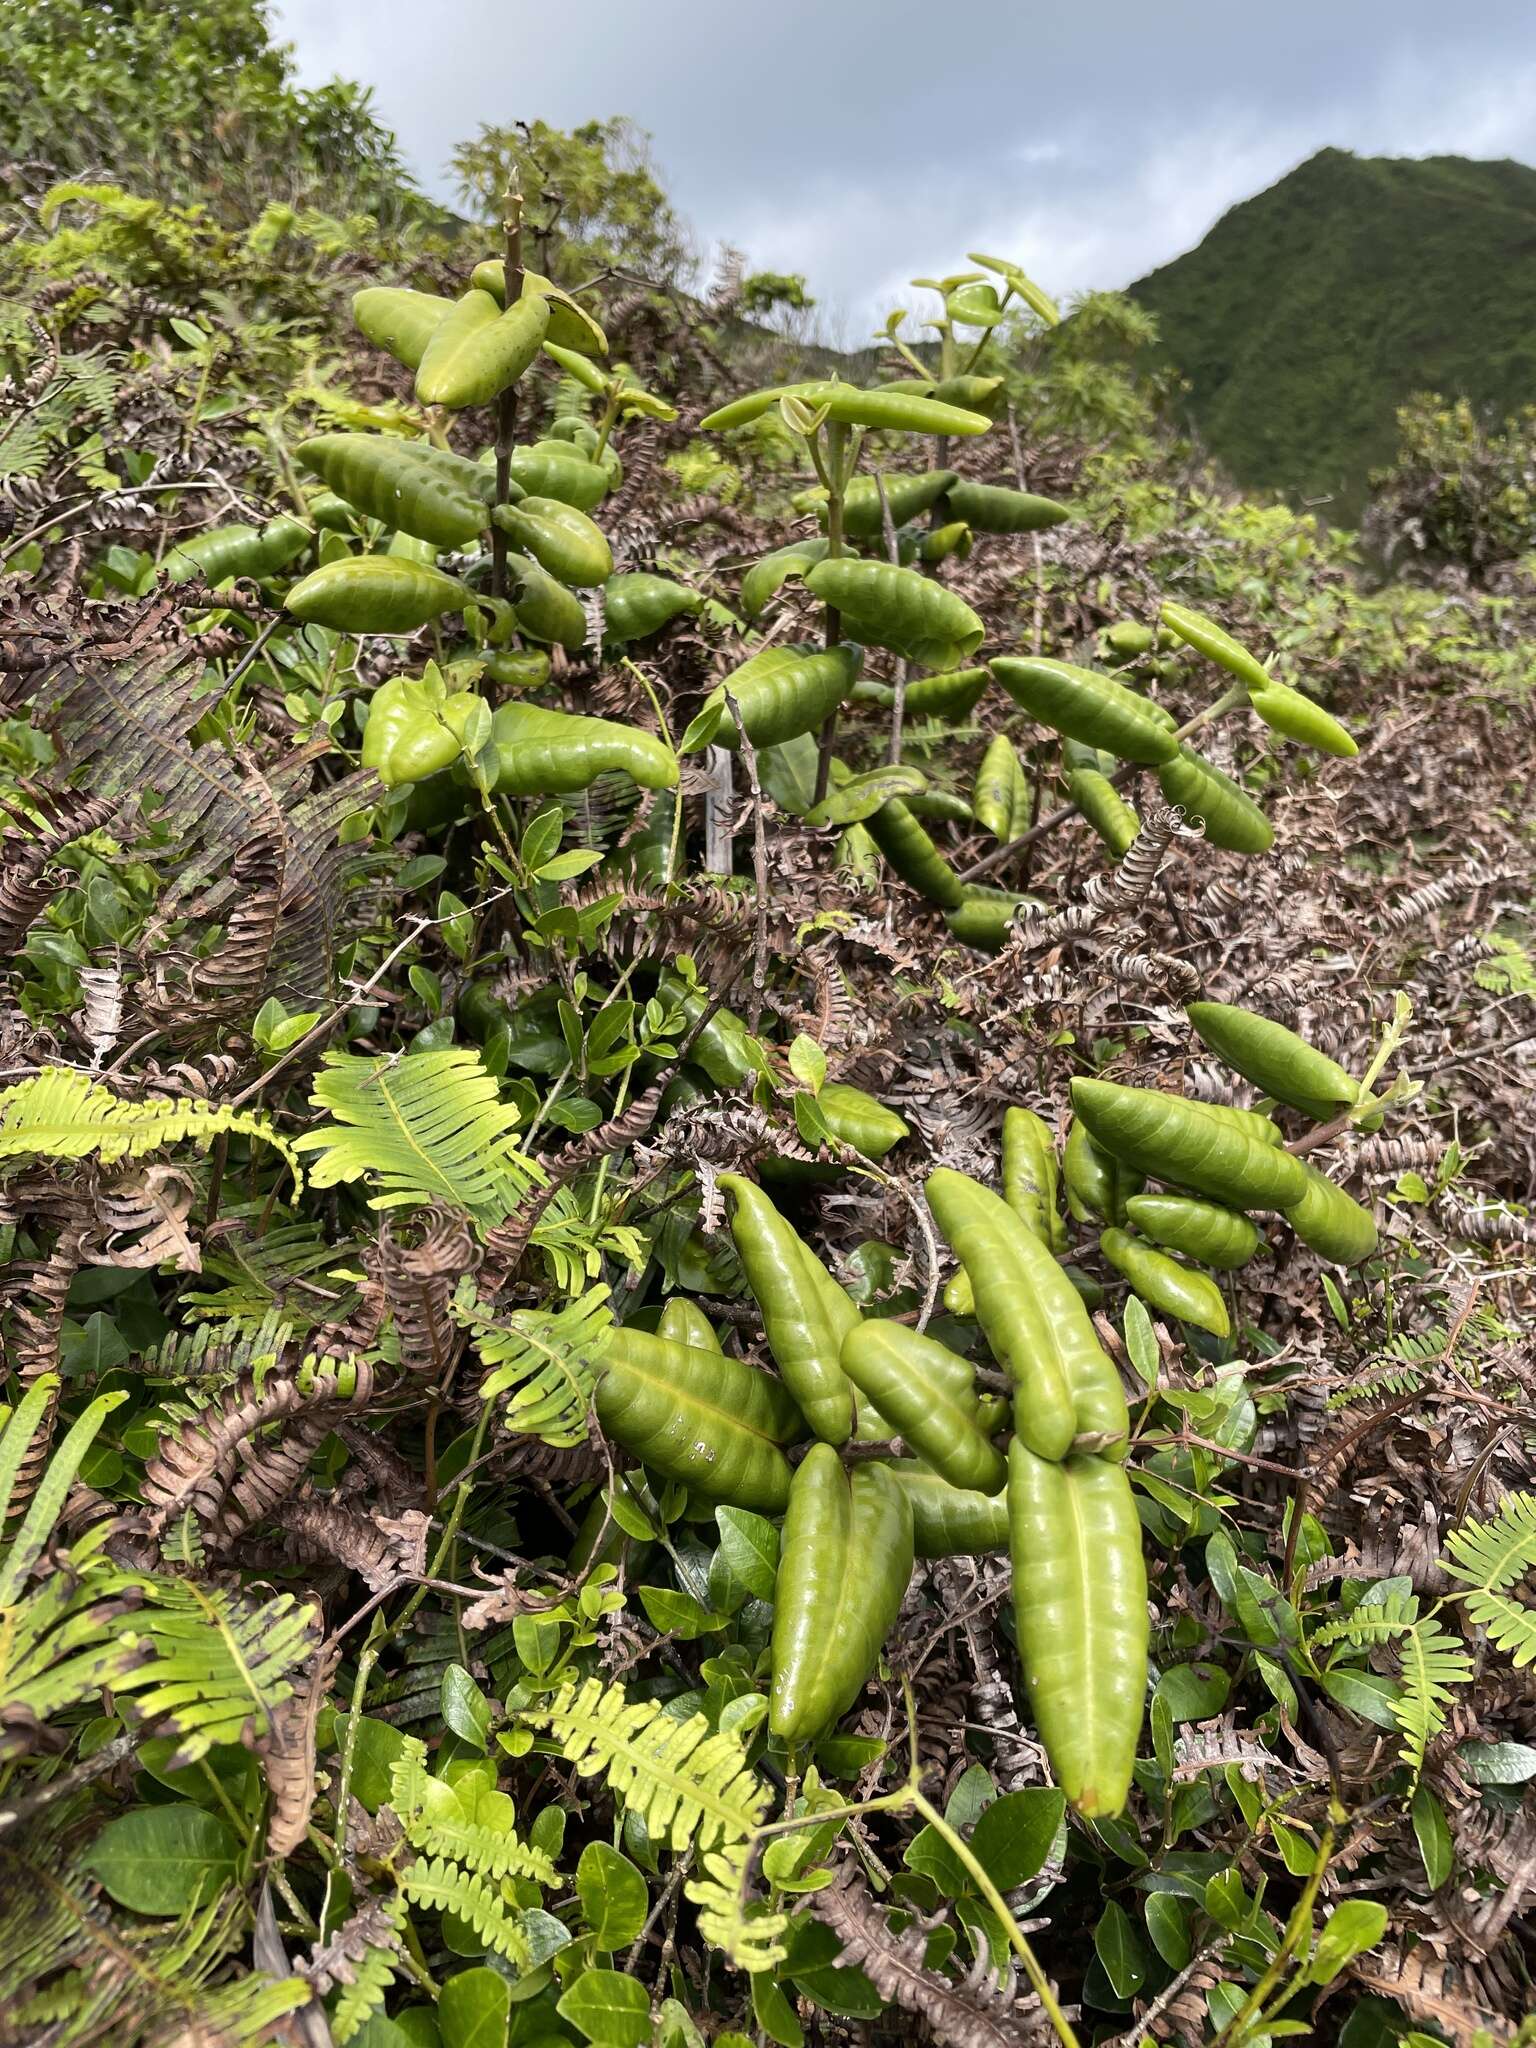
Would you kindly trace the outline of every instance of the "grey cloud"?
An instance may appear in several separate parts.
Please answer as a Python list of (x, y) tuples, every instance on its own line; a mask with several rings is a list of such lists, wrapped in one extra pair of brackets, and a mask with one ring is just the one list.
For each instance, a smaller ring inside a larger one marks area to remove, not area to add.
[(1122, 284), (1194, 243), (1219, 213), (1327, 143), (1371, 153), (1536, 156), (1536, 14), (1524, 0), (1481, 0), (1476, 9), (1448, 10), (1436, 0), (1296, 0), (1283, 11), (1197, 0), (1101, 0), (1070, 6), (979, 0), (964, 8), (855, 0), (778, 0), (770, 7), (723, 0), (592, 0), (569, 9), (504, 0), (281, 0), (276, 15), (308, 83), (338, 74), (369, 83), (424, 186), (449, 199), (448, 153), (481, 123), (539, 116), (561, 125), (623, 111), (651, 131), (665, 182), (705, 246), (730, 240), (758, 266), (801, 269), (849, 339), (861, 334), (892, 303), (917, 302), (904, 280), (960, 261), (971, 246), (1013, 254), (1055, 291)]

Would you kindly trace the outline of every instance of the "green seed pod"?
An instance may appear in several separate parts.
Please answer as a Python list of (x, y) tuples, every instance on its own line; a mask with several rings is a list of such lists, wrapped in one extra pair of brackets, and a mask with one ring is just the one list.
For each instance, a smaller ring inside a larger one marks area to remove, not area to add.
[(1228, 1127), (1239, 1131), (1258, 1142), (1279, 1148), (1283, 1145), (1283, 1135), (1270, 1117), (1260, 1112), (1230, 1105), (1190, 1100), (1189, 1106)]
[(929, 397), (994, 420), (999, 416), (1006, 398), (1005, 380), (999, 377), (962, 374), (940, 380), (911, 377), (889, 380), (879, 387), (883, 391)]
[(1230, 1319), (1219, 1289), (1209, 1277), (1185, 1266), (1122, 1230), (1111, 1228), (1101, 1235), (1098, 1248), (1149, 1308), (1226, 1338), (1230, 1333)]
[(1075, 1118), (1067, 1137), (1063, 1162), (1069, 1212), (1081, 1223), (1096, 1218), (1112, 1224), (1124, 1224), (1128, 1201), (1145, 1186), (1145, 1177), (1095, 1143), (1085, 1124)]
[(720, 1175), (719, 1184), (732, 1200), (731, 1230), (747, 1279), (761, 1311), (766, 1340), (787, 1385), (815, 1433), (829, 1444), (840, 1445), (852, 1434), (854, 1422), (853, 1391), (839, 1361), (844, 1332), (827, 1312), (827, 1296), (808, 1276), (805, 1263), (814, 1256), (760, 1188), (739, 1175)]
[(930, 530), (922, 536), (918, 549), (918, 556), (925, 563), (935, 564), (953, 558), (965, 561), (970, 555), (975, 544), (972, 529), (963, 521), (956, 520)]
[(540, 650), (518, 650), (482, 653), (485, 677), (505, 689), (527, 691), (539, 688), (548, 682), (550, 671), (549, 657)]
[(926, 788), (904, 800), (914, 817), (933, 821), (957, 824), (967, 828), (974, 824), (974, 814), (968, 801), (952, 792), (930, 788)]
[(1302, 1161), (1305, 1183), (1301, 1197), (1283, 1211), (1297, 1237), (1326, 1262), (1343, 1266), (1356, 1266), (1374, 1253), (1378, 1244), (1377, 1226), (1369, 1212), (1313, 1166)]
[(976, 651), (985, 636), (985, 624), (975, 612), (950, 590), (914, 571), (879, 562), (840, 558), (821, 561), (804, 576), (805, 587), (817, 598), (833, 606), (855, 638), (884, 646), (929, 668), (951, 670)]
[(1052, 659), (1001, 657), (989, 664), (994, 677), (1023, 708), (1039, 721), (1068, 736), (1127, 761), (1155, 764), (1170, 762), (1177, 754), (1172, 721), (1162, 709), (1111, 678)]
[(1014, 534), (1040, 531), (1073, 518), (1072, 509), (1055, 501), (1010, 488), (962, 480), (948, 490), (946, 503), (949, 514), (977, 531), (998, 534)]
[(405, 636), (435, 618), (471, 602), (473, 593), (458, 579), (426, 565), (380, 555), (365, 555), (334, 561), (314, 570), (288, 591), (284, 608), (300, 619), (339, 632)]
[(769, 1724), (773, 1735), (794, 1749), (827, 1732), (854, 1702), (876, 1664), (884, 1637), (896, 1618), (910, 1580), (913, 1557), (913, 1518), (907, 1495), (881, 1463), (862, 1463), (849, 1478), (830, 1446), (814, 1446), (794, 1473), (782, 1536), (774, 1597)]
[(367, 516), (439, 548), (460, 548), (473, 541), (489, 522), (488, 492), (494, 482), (480, 465), (436, 448), (390, 436), (337, 432), (310, 438), (297, 448), (298, 459), (334, 491)]
[(771, 1514), (784, 1510), (790, 1496), (790, 1469), (781, 1447), (803, 1435), (803, 1422), (785, 1386), (771, 1376), (719, 1352), (670, 1342), (632, 1328), (613, 1331), (596, 1388), (595, 1406), (603, 1430), (660, 1475), (677, 1480), (709, 1498)]
[(630, 572), (611, 576), (604, 588), (605, 618), (604, 637), (607, 642), (616, 645), (651, 636), (680, 615), (695, 615), (704, 607), (702, 594), (666, 578), (643, 572)]
[(720, 1342), (712, 1324), (697, 1304), (685, 1296), (675, 1294), (669, 1298), (657, 1323), (656, 1335), (665, 1341), (676, 1342), (707, 1351), (721, 1352)]
[[(883, 1320), (862, 1321), (844, 1340), (841, 1359), (848, 1377), (919, 1456), (952, 1485), (992, 1494), (1001, 1492), (1007, 1478), (1003, 1457), (977, 1427), (972, 1412), (975, 1403), (952, 1399), (943, 1380), (950, 1360), (969, 1373), (962, 1361), (931, 1340), (902, 1325)], [(934, 1355), (939, 1354), (947, 1363), (936, 1370)]]
[(178, 583), (198, 574), (212, 588), (231, 578), (247, 577), (260, 581), (276, 575), (306, 550), (312, 537), (310, 529), (296, 519), (282, 514), (259, 528), (246, 524), (234, 524), (209, 530), (178, 543), (166, 553), (163, 567), (169, 581)]
[(986, 1554), (1006, 1550), (1010, 1539), (1006, 1493), (993, 1496), (954, 1487), (926, 1465), (914, 1459), (896, 1461), (886, 1468), (906, 1495), (912, 1511), (915, 1555), (921, 1558)]
[(1075, 1810), (1088, 1817), (1110, 1818), (1122, 1811), (1130, 1785), (1145, 1705), (1149, 1628), (1141, 1527), (1124, 1468), (1095, 1457), (1073, 1457), (1060, 1464), (1038, 1457), (1016, 1438), (1009, 1453), (1008, 1500), (1016, 1635), (1033, 1717), (1058, 1782)]
[(1128, 1087), (1080, 1077), (1070, 1084), (1074, 1109), (1100, 1146), (1142, 1172), (1196, 1190), (1232, 1207), (1263, 1210), (1285, 1209), (1301, 1200), (1307, 1187), (1303, 1164), (1291, 1154), (1247, 1136), (1242, 1130), (1209, 1115), (1202, 1105), (1155, 1090)]
[(1000, 841), (1009, 841), (1028, 828), (1031, 799), (1030, 787), (1011, 741), (1000, 733), (990, 743), (977, 770), (972, 796), (972, 808), (977, 822)]
[(370, 698), (361, 756), (363, 766), (375, 771), (386, 788), (426, 779), (451, 765), (460, 757), (466, 726), (484, 700), (472, 692), (446, 693), (441, 683), (422, 678), (393, 677), (380, 686)]
[(840, 835), (837, 842), (834, 863), (837, 873), (857, 890), (871, 890), (877, 885), (881, 870), (881, 857), (878, 848), (863, 823), (849, 825)]
[(356, 292), (352, 301), (353, 320), (364, 336), (413, 371), (417, 369), (435, 331), (453, 309), (453, 302), (439, 295), (401, 288), (369, 287)]
[(945, 921), (952, 933), (965, 944), (979, 950), (997, 953), (1006, 942), (1015, 914), (1021, 905), (1039, 906), (1039, 899), (1030, 895), (990, 888), (980, 885), (964, 885), (961, 903), (945, 911)]
[(1138, 813), (1120, 796), (1103, 764), (1113, 758), (1077, 741), (1066, 740), (1063, 747), (1063, 758), (1067, 771), (1068, 794), (1089, 825), (1118, 860), (1125, 855), (1140, 830)]
[(511, 556), (508, 564), (517, 581), (515, 604), (518, 629), (529, 638), (575, 651), (583, 648), (587, 635), (587, 619), (581, 603), (570, 591), (529, 556)]
[[(708, 695), (682, 744), (688, 752), (690, 735), (704, 726), (707, 714), (729, 694), (735, 698), (754, 746), (771, 746), (820, 729), (828, 715), (838, 707), (851, 688), (861, 665), (863, 648), (845, 643), (824, 650), (800, 645), (767, 647), (750, 657)], [(734, 750), (740, 743), (734, 718), (725, 709), (714, 732), (715, 742)]]
[(950, 1315), (961, 1318), (973, 1318), (975, 1313), (975, 1302), (974, 1291), (966, 1270), (962, 1266), (946, 1281), (942, 1297), (944, 1307)]
[[(815, 1101), (834, 1139), (877, 1163), (910, 1132), (908, 1126), (896, 1113), (862, 1090), (844, 1083), (826, 1083)], [(764, 1180), (780, 1185), (803, 1184), (841, 1179), (845, 1169), (837, 1163), (765, 1157), (758, 1164)]]
[(1344, 727), (1311, 698), (1285, 684), (1274, 682), (1263, 689), (1250, 691), (1250, 704), (1266, 726), (1301, 743), (1337, 757), (1349, 758), (1358, 754), (1358, 746)]
[[(916, 475), (887, 475), (883, 480), (893, 526), (898, 529), (925, 514), (955, 480), (954, 471), (938, 470)], [(879, 486), (874, 476), (854, 476), (844, 495), (843, 526), (846, 536), (870, 542), (882, 538), (883, 522)], [(818, 509), (824, 526), (826, 522), (825, 500)]]
[(524, 298), (504, 313), (491, 294), (473, 289), (463, 295), (431, 334), (416, 373), (415, 397), (423, 405), (440, 405), (456, 409), (489, 404), (518, 379), (537, 356), (550, 320), (547, 302), (538, 296)]
[(1206, 840), (1217, 847), (1249, 854), (1265, 853), (1273, 843), (1273, 829), (1263, 812), (1228, 775), (1187, 746), (1181, 746), (1176, 756), (1159, 766), (1159, 784), (1168, 803), (1181, 806), (1191, 821), (1203, 823)]
[(1050, 1253), (1001, 1197), (950, 1169), (939, 1169), (927, 1179), (927, 1200), (936, 1220), (970, 1277), (979, 1321), (991, 1348), (1013, 1383), (1015, 1425), (1021, 1438), (1042, 1457), (1062, 1458), (1078, 1435), (1098, 1437), (1107, 1456), (1124, 1457), (1129, 1444), (1129, 1415), (1118, 1372), (1102, 1349), (1082, 1301)]
[(970, 251), (966, 260), (979, 264), (1003, 277), (1012, 290), (1045, 326), (1052, 327), (1058, 324), (1061, 316), (1056, 302), (1017, 265), (1008, 260)]
[(1247, 687), (1262, 690), (1273, 686), (1273, 680), (1260, 662), (1222, 628), (1203, 615), (1177, 603), (1165, 600), (1160, 609), (1161, 622), (1183, 641), (1232, 674)]
[(1105, 628), (1103, 636), (1107, 652), (1123, 663), (1134, 661), (1154, 651), (1157, 644), (1157, 634), (1154, 628), (1133, 621), (1122, 621)]
[(922, 771), (908, 764), (889, 765), (837, 780), (842, 763), (833, 761), (833, 786), (820, 804), (814, 806), (805, 814), (807, 824), (817, 827), (861, 823), (894, 797), (909, 801), (926, 787)]
[[(933, 717), (958, 721), (968, 716), (984, 692), (990, 677), (985, 667), (946, 671), (908, 681), (905, 692), (903, 713), (910, 720)], [(873, 681), (860, 681), (852, 693), (854, 701), (867, 702), (890, 709), (894, 704), (894, 690), (887, 685)]]
[(307, 515), (317, 527), (355, 537), (360, 529), (360, 516), (352, 506), (337, 493), (326, 489), (309, 498), (306, 505)]
[[(546, 342), (584, 356), (606, 355), (609, 345), (601, 327), (578, 301), (549, 279), (527, 268), (523, 270), (521, 292), (524, 298), (537, 296), (546, 303), (548, 322)], [(471, 276), (472, 288), (490, 293), (500, 306), (507, 302), (504, 260), (495, 257), (476, 264)]]
[(895, 799), (887, 802), (866, 821), (866, 828), (893, 870), (913, 888), (951, 913), (962, 906), (967, 893), (955, 872), (903, 800)]
[(543, 443), (530, 447), (517, 447), (511, 452), (510, 476), (524, 494), (558, 502), (584, 512), (591, 512), (609, 492), (609, 476), (602, 467), (579, 456), (575, 450), (561, 443)]
[(1304, 1112), (1318, 1122), (1328, 1122), (1359, 1099), (1359, 1086), (1338, 1063), (1277, 1022), (1234, 1005), (1196, 1001), (1185, 1008), (1202, 1042), (1221, 1060), (1268, 1095)]
[(556, 795), (585, 790), (603, 773), (621, 771), (643, 788), (668, 789), (678, 784), (678, 760), (659, 737), (622, 723), (564, 713), (520, 700), (502, 705), (494, 714), (492, 736), (497, 752), (496, 790), (512, 795)]
[(794, 397), (812, 409), (826, 408), (826, 416), (839, 423), (892, 431), (927, 432), (942, 435), (972, 435), (988, 431), (990, 419), (958, 407), (887, 386), (866, 391), (836, 380), (815, 380), (760, 389), (716, 410), (700, 422), (704, 431), (723, 431), (750, 423), (776, 406), (782, 397)]
[(613, 572), (613, 557), (606, 537), (586, 514), (553, 498), (527, 497), (519, 503), (496, 507), (491, 517), (516, 548), (533, 557), (546, 571), (568, 586), (590, 587), (606, 582)]
[(829, 544), (823, 537), (794, 541), (760, 558), (744, 575), (739, 592), (742, 613), (749, 622), (754, 622), (788, 579), (823, 560)]
[(1125, 1203), (1129, 1221), (1142, 1233), (1170, 1249), (1219, 1270), (1235, 1270), (1246, 1264), (1259, 1248), (1260, 1238), (1256, 1226), (1238, 1211), (1192, 1197), (1138, 1194)]
[(1003, 1194), (1005, 1200), (1035, 1237), (1058, 1255), (1067, 1248), (1067, 1232), (1057, 1207), (1058, 1167), (1053, 1133), (1041, 1117), (1026, 1108), (1011, 1105), (1004, 1113), (1001, 1150)]

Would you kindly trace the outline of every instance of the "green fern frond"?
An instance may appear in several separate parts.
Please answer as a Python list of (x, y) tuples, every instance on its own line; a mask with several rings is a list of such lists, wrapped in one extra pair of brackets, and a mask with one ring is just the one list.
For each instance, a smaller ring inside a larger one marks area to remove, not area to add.
[(1508, 1594), (1536, 1570), (1536, 1494), (1514, 1493), (1506, 1497), (1493, 1521), (1467, 1523), (1449, 1537), (1445, 1570), (1468, 1585), (1466, 1591), (1452, 1596), (1462, 1601), (1470, 1620), (1487, 1631), (1490, 1641), (1521, 1667), (1536, 1661), (1536, 1612)]
[(687, 1895), (697, 1908), (699, 1930), (705, 1941), (721, 1949), (735, 1966), (752, 1975), (773, 1969), (787, 1954), (783, 1938), (789, 1925), (788, 1915), (748, 1896), (748, 1843), (742, 1842), (704, 1854), (702, 1874), (685, 1885)]
[(297, 1149), (321, 1154), (311, 1173), (317, 1188), (366, 1179), (377, 1188), (369, 1206), (380, 1209), (437, 1201), (467, 1211), (482, 1229), (503, 1221), (516, 1207), (541, 1170), (514, 1147), (510, 1134), (520, 1119), (518, 1109), (501, 1101), (497, 1083), (473, 1047), (453, 1047), (396, 1058), (368, 1059), (342, 1053), (327, 1054), (311, 1100), (338, 1120), (299, 1137)]
[(436, 1912), (451, 1912), (466, 1922), (485, 1945), (523, 1971), (532, 1967), (532, 1949), (518, 1919), (505, 1906), (489, 1881), (442, 1858), (419, 1858), (402, 1873), (400, 1881), (403, 1893), (413, 1903)]
[(370, 1945), (353, 1967), (354, 1973), (350, 1982), (342, 1986), (329, 2017), (331, 2037), (337, 2048), (343, 2048), (382, 2007), (389, 1988), (399, 1971), (398, 1938), (405, 1919), (404, 1901), (396, 1897), (385, 1908), (395, 1939), (393, 1944)]
[(472, 1278), (462, 1283), (453, 1306), (454, 1319), (470, 1331), (474, 1348), (488, 1372), (479, 1389), (483, 1401), (505, 1397), (502, 1416), (509, 1432), (536, 1436), (554, 1447), (567, 1447), (587, 1440), (589, 1413), (602, 1350), (612, 1325), (606, 1286), (593, 1289), (558, 1311), (518, 1310), (495, 1322), (478, 1311)]
[(1402, 1693), (1392, 1706), (1403, 1737), (1401, 1760), (1417, 1783), (1428, 1743), (1445, 1725), (1446, 1707), (1455, 1689), (1473, 1677), (1473, 1663), (1462, 1645), (1440, 1627), (1434, 1615), (1420, 1616), (1417, 1597), (1399, 1589), (1375, 1604), (1365, 1604), (1325, 1626), (1311, 1639), (1314, 1650), (1346, 1642), (1357, 1648), (1394, 1647), (1398, 1658)]
[(91, 1077), (67, 1068), (50, 1068), (0, 1091), (0, 1158), (75, 1160), (94, 1155), (107, 1165), (187, 1142), (202, 1148), (224, 1132), (244, 1135), (270, 1145), (280, 1153), (302, 1186), (302, 1172), (295, 1152), (267, 1117), (198, 1099), (124, 1101)]
[[(558, 1881), (557, 1869), (548, 1854), (522, 1841), (514, 1830), (514, 1806), (508, 1795), (484, 1789), (476, 1779), (457, 1787), (431, 1775), (425, 1767), (425, 1745), (415, 1738), (407, 1738), (405, 1753), (391, 1767), (391, 1804), (412, 1846), (426, 1856), (454, 1860), (473, 1873), (491, 1879), (521, 1877), (552, 1888)], [(474, 1803), (466, 1809), (466, 1796)]]
[(751, 1768), (739, 1738), (728, 1732), (712, 1733), (702, 1712), (678, 1720), (657, 1701), (629, 1702), (620, 1686), (605, 1687), (596, 1678), (563, 1688), (544, 1705), (526, 1710), (524, 1718), (551, 1731), (566, 1758), (584, 1775), (605, 1774), (611, 1789), (644, 1821), (651, 1838), (677, 1849), (693, 1846), (702, 1852), (744, 1838), (761, 1824), (769, 1795)]

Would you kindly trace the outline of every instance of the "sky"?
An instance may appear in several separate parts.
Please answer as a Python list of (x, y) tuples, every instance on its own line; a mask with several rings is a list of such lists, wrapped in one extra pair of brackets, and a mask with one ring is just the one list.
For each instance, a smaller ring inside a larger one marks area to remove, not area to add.
[(1367, 154), (1536, 158), (1536, 8), (1527, 0), (1291, 0), (1281, 9), (1246, 0), (925, 0), (578, 0), (278, 0), (273, 17), (310, 86), (338, 75), (368, 84), (423, 188), (452, 204), (451, 149), (483, 124), (540, 118), (559, 126), (625, 113), (650, 132), (662, 181), (707, 257), (722, 242), (743, 249), (750, 268), (802, 272), (823, 308), (826, 337), (855, 344), (896, 305), (921, 305), (907, 280), (961, 268), (971, 248), (1012, 257), (1056, 295), (1125, 284), (1194, 245), (1221, 214), (1327, 144)]

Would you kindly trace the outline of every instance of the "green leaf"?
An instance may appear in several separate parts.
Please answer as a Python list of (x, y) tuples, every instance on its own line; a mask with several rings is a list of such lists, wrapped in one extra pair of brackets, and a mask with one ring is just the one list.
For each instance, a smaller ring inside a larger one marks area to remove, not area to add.
[(1378, 1902), (1353, 1898), (1342, 1903), (1329, 1915), (1314, 1951), (1299, 1980), (1303, 1983), (1321, 1985), (1331, 1982), (1350, 1961), (1379, 1942), (1386, 1930), (1388, 1915), (1386, 1906)]
[(1173, 1971), (1182, 1970), (1189, 1962), (1193, 1952), (1187, 1911), (1180, 1899), (1168, 1892), (1154, 1892), (1147, 1897), (1144, 1910), (1148, 1934), (1161, 1960)]
[(643, 2048), (651, 2033), (649, 1993), (638, 1980), (613, 1969), (597, 1968), (585, 1972), (558, 2001), (557, 2012), (590, 2040), (606, 2048)]
[(722, 1506), (715, 1510), (721, 1552), (732, 1574), (752, 1597), (765, 1600), (772, 1600), (775, 1585), (779, 1547), (779, 1534), (776, 1526), (764, 1517), (742, 1508)]
[(1457, 1760), (1468, 1777), (1478, 1784), (1519, 1784), (1536, 1777), (1536, 1748), (1515, 1740), (1489, 1744), (1474, 1742), (1462, 1743), (1456, 1752)]
[(511, 2008), (512, 1987), (507, 1980), (491, 1968), (481, 1966), (460, 1972), (444, 1983), (436, 2012), (443, 2048), (506, 2048)]
[(1219, 1713), (1225, 1704), (1230, 1691), (1230, 1678), (1220, 1666), (1204, 1662), (1173, 1666), (1164, 1671), (1157, 1685), (1155, 1696), (1166, 1702), (1175, 1724), (1208, 1719)]
[(774, 1975), (759, 1972), (750, 1978), (753, 2012), (760, 2029), (781, 2048), (803, 2048), (804, 2033), (792, 2004)]
[(671, 1588), (646, 1586), (638, 1589), (640, 1600), (651, 1623), (660, 1631), (683, 1640), (690, 1640), (725, 1627), (729, 1617), (711, 1611), (691, 1596)]
[(234, 1878), (239, 1845), (223, 1819), (193, 1803), (135, 1809), (108, 1823), (82, 1857), (83, 1867), (99, 1879), (115, 1902), (140, 1913), (178, 1917), (215, 1898)]
[(1411, 1806), (1412, 1821), (1427, 1879), (1432, 1889), (1437, 1889), (1447, 1881), (1454, 1867), (1454, 1854), (1448, 1821), (1442, 1803), (1427, 1785), (1420, 1784), (1414, 1794)]
[(609, 1952), (629, 1945), (638, 1937), (649, 1911), (648, 1889), (643, 1875), (630, 1860), (606, 1843), (594, 1839), (583, 1850), (577, 1866), (576, 1885), (585, 1920), (598, 1949)]
[(490, 1703), (471, 1675), (461, 1666), (453, 1662), (444, 1671), (441, 1686), (441, 1711), (444, 1722), (451, 1732), (483, 1754), (487, 1748), (492, 1715)]
[(972, 1888), (972, 1881), (967, 1871), (943, 1836), (930, 1825), (925, 1825), (908, 1845), (903, 1858), (909, 1868), (930, 1878), (947, 1897), (956, 1898)]
[(1107, 1905), (1094, 1931), (1095, 1951), (1117, 1997), (1130, 1999), (1145, 1982), (1147, 1971), (1146, 1956), (1134, 1926), (1123, 1907), (1112, 1899)]
[(1026, 1788), (1001, 1797), (983, 1811), (972, 1833), (970, 1847), (998, 1889), (1006, 1893), (1037, 1874), (1046, 1863), (1065, 1815), (1065, 1796), (1058, 1790), (1045, 1788)]
[(818, 1093), (825, 1079), (827, 1067), (826, 1055), (819, 1044), (804, 1033), (796, 1035), (789, 1049), (788, 1062), (792, 1075), (814, 1094)]
[(1127, 1351), (1134, 1368), (1146, 1386), (1156, 1386), (1160, 1362), (1160, 1352), (1149, 1312), (1139, 1298), (1133, 1294), (1128, 1296), (1123, 1316), (1123, 1326)]

